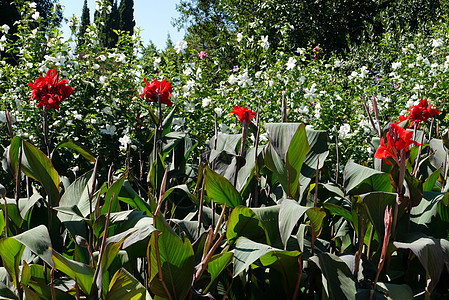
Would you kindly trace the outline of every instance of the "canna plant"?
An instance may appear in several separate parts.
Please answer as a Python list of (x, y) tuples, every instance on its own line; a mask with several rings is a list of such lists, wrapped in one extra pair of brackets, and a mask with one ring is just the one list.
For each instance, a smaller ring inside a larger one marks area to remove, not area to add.
[[(431, 138), (431, 130), (427, 133), (423, 124), (438, 113), (426, 101), (410, 109), (411, 115), (391, 125), (384, 138), (381, 130), (375, 170), (349, 161), (345, 167), (342, 186), (325, 166), (329, 152), (327, 131), (308, 129), (304, 124), (283, 122), (261, 124), (261, 115), (244, 107), (233, 108), (242, 123), (242, 134), (215, 133), (208, 152), (198, 160), (191, 156), (197, 144), (188, 134), (171, 131), (176, 107), (162, 120), (162, 103), (170, 104), (171, 84), (166, 80), (147, 83), (142, 97), (159, 104), (157, 117), (148, 106), (152, 122), (146, 143), (153, 146), (141, 156), (149, 158), (136, 173), (128, 162), (125, 169), (114, 172), (112, 165), (108, 176), (98, 174), (101, 157), (96, 158), (80, 144), (70, 141), (59, 143), (50, 154), (50, 145), (46, 142), (47, 154), (22, 137), (14, 136), (6, 152), (4, 165), (16, 181), (15, 200), (2, 193), (4, 204), (0, 209), (0, 255), (2, 262), (0, 269), (0, 297), (16, 299), (122, 299), (249, 298), (271, 298), (302, 299), (312, 297), (328, 299), (384, 299), (443, 296), (449, 293), (442, 278), (448, 274), (449, 243), (448, 239), (447, 134), (440, 140)], [(70, 182), (61, 177), (52, 164), (53, 154), (69, 148), (86, 158), (93, 169)], [(267, 131), (268, 141), (265, 145), (259, 143), (261, 129)], [(56, 71), (46, 74), (58, 82)], [(413, 120), (413, 130), (406, 129)], [(48, 89), (56, 95), (59, 90)], [(375, 129), (383, 129), (379, 122)]]

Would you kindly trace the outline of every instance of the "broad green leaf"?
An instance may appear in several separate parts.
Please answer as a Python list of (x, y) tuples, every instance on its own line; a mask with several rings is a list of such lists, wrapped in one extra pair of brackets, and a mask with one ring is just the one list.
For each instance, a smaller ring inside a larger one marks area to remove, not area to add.
[(22, 141), (22, 148), (23, 152), (22, 157), (21, 170), (29, 177), (41, 183), (50, 199), (52, 206), (57, 206), (59, 201), (59, 175), (53, 166), (52, 162), (44, 153), (34, 146), (26, 141), (23, 140), (19, 137), (14, 137), (10, 149), (10, 157), (15, 173), (16, 173), (18, 162), (18, 156), (20, 145), (20, 141)]
[(106, 194), (105, 198), (105, 202), (103, 206), (101, 207), (100, 211), (100, 215), (102, 215), (108, 213), (110, 203), (112, 196), (114, 196), (114, 200), (113, 198), (111, 205), (111, 212), (115, 212), (119, 211), (119, 206), (120, 208), (118, 201), (119, 194), (124, 182), (127, 177), (127, 174), (124, 174), (121, 178), (114, 182), (109, 188)]
[(279, 227), (279, 219), (280, 205), (275, 205), (271, 206), (254, 208), (250, 208), (256, 215), (261, 222), (267, 234), (267, 240), (271, 246), (279, 247), (282, 248), (283, 246), (280, 234)]
[(211, 286), (221, 273), (231, 264), (233, 259), (234, 253), (230, 252), (225, 252), (212, 256), (212, 257), (208, 265), (207, 269), (209, 273), (211, 276), (211, 280), (205, 291), (206, 293), (210, 288)]
[(52, 246), (50, 236), (47, 227), (43, 225), (40, 225), (27, 231), (12, 237), (14, 239), (21, 243), (27, 247), (49, 265), (53, 267), (52, 254), (50, 250)]
[[(98, 197), (93, 197), (93, 198), (90, 204), (89, 199), (89, 193), (91, 192), (93, 180), (92, 171), (90, 171), (77, 178), (67, 189), (60, 199), (59, 208), (65, 208), (63, 207), (71, 208), (76, 207), (83, 218), (87, 217), (90, 213), (94, 211)], [(73, 218), (72, 216), (62, 213), (58, 213), (58, 217), (62, 222), (72, 220)]]
[(436, 169), (438, 169), (442, 167), (447, 173), (447, 152), (444, 148), (443, 143), (441, 139), (431, 139), (429, 143), (429, 146), (431, 150), (431, 152), (436, 152), (429, 159), (430, 164)]
[(284, 251), (280, 249), (275, 248), (265, 244), (258, 243), (244, 237), (240, 237), (237, 242), (234, 250), (234, 267), (233, 276), (235, 277), (238, 275), (252, 264), (265, 255), (274, 252), (274, 256), (270, 254), (266, 257), (262, 259), (264, 265), (270, 265), (274, 263), (278, 260), (277, 256), (281, 253), (288, 256), (297, 256), (301, 255), (299, 251)]
[[(147, 252), (150, 290), (158, 296), (173, 299), (185, 299), (191, 287), (194, 271), (195, 261), (193, 248), (189, 240), (185, 238), (183, 239), (179, 238), (161, 216), (157, 216), (156, 223), (156, 227), (160, 232), (154, 232), (151, 236)], [(158, 278), (162, 275), (167, 291)], [(159, 275), (158, 260), (160, 263), (162, 274)], [(158, 240), (156, 235), (159, 235)]]
[(407, 193), (411, 201), (412, 207), (417, 206), (420, 202), (423, 196), (423, 185), (422, 181), (410, 175), (409, 171), (407, 169), (405, 172), (405, 180), (407, 184), (408, 189), (408, 193)]
[(25, 246), (21, 243), (15, 239), (11, 237), (0, 240), (0, 255), (3, 261), (3, 265), (6, 269), (8, 273), (11, 277), (14, 286), (18, 287), (20, 282), (20, 272), (19, 267), (21, 260), (22, 255), (25, 248)]
[(289, 186), (288, 177), (288, 172), (286, 167), (280, 156), (278, 155), (276, 151), (274, 151), (274, 147), (270, 144), (269, 144), (266, 149), (265, 158), (265, 164), (269, 170), (271, 170), (275, 175), (277, 179), (281, 185), (285, 193), (288, 193)]
[(6, 224), (4, 214), (4, 205), (0, 205), (0, 210), (1, 208), (0, 215), (0, 235), (3, 235), (3, 232), (6, 226)]
[(281, 159), (281, 160), (286, 161), (287, 152), (290, 146), (292, 139), (302, 124), (298, 123), (266, 123), (264, 126), (267, 132), (270, 142), (276, 152)]
[(125, 180), (119, 194), (119, 200), (123, 202), (140, 211), (141, 211), (145, 212), (149, 217), (151, 214), (151, 208), (150, 204), (142, 199), (139, 195), (132, 187), (129, 181)]
[(423, 234), (410, 234), (405, 241), (401, 242), (397, 241), (393, 241), (393, 245), (398, 248), (405, 249), (410, 249), (415, 255), (418, 258), (427, 274), (431, 278), (427, 282), (427, 288), (430, 293), (434, 290), (440, 278), (443, 268), (444, 264), (443, 253), (438, 241), (437, 241), (431, 237), (428, 237)]
[(232, 184), (224, 177), (220, 175), (208, 167), (206, 167), (206, 171), (205, 176), (206, 176), (205, 183), (205, 187), (208, 197), (212, 198), (216, 204), (226, 204), (228, 207), (233, 208), (243, 204), (243, 201), (240, 195)]
[(347, 220), (351, 222), (352, 222), (352, 216), (351, 212), (344, 208), (338, 205), (332, 203), (326, 202), (324, 202), (323, 205), (324, 208), (328, 210), (329, 210), (332, 215), (336, 215), (344, 217)]
[(284, 199), (281, 204), (279, 214), (279, 229), (282, 241), (284, 248), (287, 246), (287, 242), (291, 235), (294, 228), (297, 224), (299, 220), (310, 207), (301, 206), (296, 200), (288, 199)]
[(234, 208), (229, 218), (228, 224), (226, 232), (226, 236), (228, 243), (233, 244), (236, 242), (239, 237), (244, 236), (255, 241), (261, 242), (265, 242), (270, 243), (266, 230), (262, 223), (254, 212), (254, 211), (249, 208), (243, 206), (239, 206)]
[[(215, 136), (210, 140), (209, 144), (211, 149), (213, 149), (219, 153), (220, 152), (225, 151), (229, 153), (235, 154), (236, 152), (237, 147), (240, 143), (242, 136), (241, 134), (230, 134), (220, 133), (219, 132), (218, 137), (215, 148)], [(212, 157), (208, 160), (211, 162), (214, 158), (215, 157), (210, 156)]]
[(82, 263), (71, 260), (65, 257), (54, 250), (52, 250), (52, 255), (55, 268), (60, 271), (64, 273), (77, 282), (80, 288), (85, 294), (89, 295), (91, 290), (94, 277), (95, 270), (91, 267)]
[(313, 262), (321, 271), (322, 275), (322, 284), (327, 297), (330, 299), (356, 299), (355, 295), (357, 294), (356, 284), (346, 263), (335, 255), (328, 253), (319, 253), (318, 255), (310, 258), (309, 261)]
[(298, 128), (291, 141), (287, 152), (286, 159), (286, 163), (288, 180), (289, 188), (288, 192), (290, 196), (297, 200), (299, 199), (300, 192), (299, 189), (299, 180), (303, 163), (306, 156), (310, 149), (306, 133), (304, 124), (301, 124)]
[(344, 186), (347, 194), (360, 194), (369, 192), (373, 191), (394, 192), (390, 182), (390, 178), (389, 174), (385, 173), (366, 167), (360, 165), (350, 160), (345, 167), (343, 176), (344, 180)]
[(68, 141), (64, 141), (58, 144), (52, 152), (52, 156), (55, 151), (61, 148), (68, 148), (73, 150), (76, 151), (90, 162), (95, 163), (96, 159), (95, 158), (85, 147), (78, 143), (73, 141), (74, 140), (69, 139)]
[(442, 171), (442, 168), (440, 168), (434, 171), (425, 181), (423, 185), (423, 191), (432, 191), (434, 186), (438, 179)]
[(105, 298), (107, 300), (113, 300), (117, 299), (126, 300), (137, 300), (144, 299), (149, 300), (151, 298), (143, 285), (127, 271), (123, 267), (120, 270), (116, 272), (111, 280), (109, 287), (109, 290)]
[(449, 193), (445, 193), (433, 192), (429, 191), (423, 193), (423, 198), (418, 206), (413, 207), (411, 210), (410, 220), (417, 224), (423, 225), (427, 227), (431, 224), (432, 218), (436, 216), (438, 212), (438, 203), (446, 201), (449, 199)]
[(0, 282), (0, 297), (2, 297), (2, 299), (18, 299), (18, 298), (14, 292), (14, 291), (11, 290), (6, 284), (1, 281)]
[(387, 206), (394, 207), (396, 202), (397, 194), (393, 193), (375, 192), (371, 192), (360, 196), (367, 208), (369, 217), (379, 237), (383, 239), (385, 231), (384, 219), (385, 213)]
[(310, 207), (306, 212), (307, 215), (310, 220), (316, 236), (317, 238), (320, 234), (322, 229), (322, 222), (324, 218), (326, 215), (325, 211), (321, 208), (315, 207)]
[(413, 291), (412, 290), (410, 286), (405, 284), (394, 284), (378, 282), (377, 285), (376, 289), (382, 291), (383, 293), (388, 295), (387, 299), (392, 299), (390, 300), (399, 299), (408, 300), (414, 299)]

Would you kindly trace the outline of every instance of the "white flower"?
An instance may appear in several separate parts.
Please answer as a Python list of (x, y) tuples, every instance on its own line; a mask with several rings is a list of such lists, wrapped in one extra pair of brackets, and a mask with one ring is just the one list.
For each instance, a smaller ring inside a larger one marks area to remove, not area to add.
[(1, 26), (5, 34), (7, 34), (10, 29), (10, 27), (6, 24), (5, 24)]
[(334, 63), (334, 67), (338, 68), (339, 67), (341, 66), (341, 61), (339, 60), (335, 60)]
[(252, 85), (252, 81), (249, 77), (248, 72), (246, 69), (245, 72), (243, 74), (239, 75), (237, 79), (238, 81), (238, 85), (243, 86), (241, 87), (245, 88)]
[(187, 67), (183, 72), (184, 75), (188, 76), (192, 74), (193, 72), (191, 68), (189, 67)]
[(392, 68), (393, 70), (397, 70), (398, 68), (402, 67), (402, 62), (393, 62), (392, 64)]
[(412, 89), (417, 90), (423, 90), (424, 89), (424, 85), (416, 84), (414, 88)]
[(95, 70), (97, 70), (101, 67), (97, 64), (95, 64), (91, 67)]
[(193, 80), (189, 80), (185, 83), (187, 84), (182, 87), (182, 88), (184, 92), (187, 92), (191, 90), (195, 85), (195, 81)]
[(119, 138), (119, 141), (121, 145), (120, 147), (119, 145), (119, 149), (122, 151), (126, 151), (128, 146), (131, 142), (131, 140), (129, 136), (127, 135), (122, 136), (124, 137)]
[(187, 42), (183, 40), (182, 40), (178, 42), (174, 48), (177, 54), (182, 53), (184, 53), (186, 48), (188, 47)]
[(78, 120), (82, 120), (83, 116), (84, 115), (80, 114), (76, 111), (73, 112), (73, 117)]
[(314, 82), (310, 88), (304, 88), (305, 93), (304, 96), (306, 99), (313, 100), (316, 96), (315, 92), (317, 91), (315, 87), (316, 85)]
[(314, 116), (316, 119), (319, 119), (321, 115), (320, 114), (321, 108), (321, 104), (319, 102), (315, 105), (315, 109)]
[(231, 85), (237, 82), (237, 78), (233, 75), (235, 74), (231, 74), (228, 79), (228, 81)]
[(242, 33), (238, 33), (237, 36), (237, 42), (240, 43), (243, 38), (243, 34)]
[(116, 130), (116, 126), (112, 125), (106, 124), (105, 129), (101, 129), (100, 131), (104, 134), (110, 135), (114, 135)]
[(157, 59), (156, 57), (153, 63), (154, 69), (157, 69), (159, 65), (161, 62), (161, 57), (157, 57)]
[(106, 60), (106, 56), (104, 55), (100, 55), (98, 58), (99, 60), (104, 61)]
[(35, 11), (32, 15), (31, 17), (35, 20), (37, 20), (39, 17), (39, 12), (37, 11)]
[(263, 49), (268, 50), (268, 49), (270, 45), (270, 43), (268, 41), (268, 36), (262, 36), (261, 41), (260, 39), (259, 44)]
[(286, 62), (287, 70), (289, 70), (294, 69), (296, 66), (297, 60), (295, 58), (291, 57), (290, 57), (287, 63)]
[(305, 115), (309, 114), (309, 107), (307, 106), (302, 105), (301, 107), (297, 109), (297, 112), (301, 114), (307, 114)]
[(441, 38), (436, 38), (438, 39), (433, 39), (432, 42), (432, 47), (434, 47), (434, 48), (443, 46), (443, 42)]
[(36, 8), (37, 4), (35, 2), (31, 2), (30, 4), (30, 8)]
[(5, 111), (0, 111), (0, 122), (5, 123), (7, 122), (6, 113)]
[(343, 139), (344, 139), (348, 137), (349, 137), (349, 132), (350, 134), (351, 129), (349, 124), (345, 123), (345, 124), (341, 126), (338, 132), (340, 137)]
[(365, 66), (363, 66), (360, 71), (360, 78), (365, 78), (367, 73), (369, 73), (368, 68)]
[(202, 107), (204, 108), (209, 106), (211, 102), (211, 98), (209, 97), (207, 97), (203, 99), (202, 102)]
[(217, 108), (214, 109), (214, 111), (218, 118), (222, 116), (222, 111), (223, 113), (222, 109), (217, 107)]
[(112, 108), (108, 106), (106, 106), (103, 110), (104, 113), (112, 116), (113, 114)]
[(117, 53), (115, 60), (116, 62), (121, 63), (125, 62), (126, 58), (126, 55), (122, 53), (118, 54)]
[(184, 106), (184, 108), (186, 112), (193, 113), (195, 110), (195, 105), (193, 103), (187, 102), (186, 102)]

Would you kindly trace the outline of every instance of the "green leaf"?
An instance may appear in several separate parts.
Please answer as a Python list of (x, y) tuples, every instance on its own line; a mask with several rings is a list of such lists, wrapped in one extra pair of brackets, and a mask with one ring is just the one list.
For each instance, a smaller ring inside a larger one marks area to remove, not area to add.
[(235, 187), (224, 177), (220, 175), (208, 167), (206, 167), (206, 171), (205, 176), (206, 176), (205, 183), (205, 187), (208, 197), (212, 198), (217, 204), (226, 204), (227, 207), (234, 208), (244, 203), (240, 195), (237, 191)]
[(53, 153), (57, 150), (64, 147), (64, 148), (68, 148), (73, 150), (76, 151), (90, 162), (95, 163), (96, 159), (95, 158), (85, 147), (78, 143), (73, 141), (74, 140), (69, 139), (68, 141), (64, 141), (58, 144), (52, 152), (52, 156), (53, 158)]
[(346, 193), (353, 195), (356, 194), (361, 194), (373, 191), (393, 192), (393, 187), (391, 186), (389, 174), (385, 173), (366, 167), (360, 165), (350, 160), (345, 167), (343, 176)]
[(415, 255), (418, 258), (427, 274), (431, 278), (427, 282), (427, 288), (430, 294), (434, 290), (440, 278), (443, 268), (444, 264), (443, 253), (438, 241), (437, 241), (431, 237), (428, 237), (423, 234), (409, 234), (405, 241), (401, 242), (397, 241), (393, 242), (394, 246), (401, 249), (410, 249)]
[(286, 161), (287, 152), (290, 146), (292, 139), (302, 124), (298, 123), (266, 123), (264, 127), (265, 127), (271, 144), (278, 155), (282, 159), (280, 160)]
[(20, 281), (20, 272), (19, 267), (25, 246), (23, 244), (11, 237), (9, 238), (5, 238), (0, 241), (0, 255), (3, 261), (3, 265), (6, 269), (8, 273), (11, 277), (14, 286), (19, 287)]
[(357, 294), (356, 284), (346, 263), (335, 255), (328, 253), (321, 253), (316, 256), (311, 257), (309, 260), (317, 266), (321, 270), (323, 287), (327, 297), (330, 299), (356, 299), (355, 295)]
[(265, 158), (265, 164), (269, 170), (271, 170), (275, 175), (277, 179), (281, 185), (285, 193), (288, 193), (289, 186), (287, 169), (284, 164), (284, 163), (281, 158), (276, 152), (274, 147), (270, 144), (269, 144), (266, 149)]
[(443, 169), (442, 167), (441, 167), (431, 174), (425, 181), (423, 185), (423, 191), (432, 191), (434, 186), (438, 179)]
[(288, 178), (289, 190), (288, 192), (291, 197), (298, 200), (300, 195), (299, 186), (299, 180), (303, 163), (306, 156), (310, 149), (308, 142), (304, 124), (301, 124), (298, 128), (292, 139), (287, 152), (286, 159), (287, 174)]
[(240, 237), (237, 242), (234, 250), (234, 266), (233, 277), (237, 276), (243, 271), (260, 258), (267, 254), (274, 252), (276, 254), (273, 256), (270, 254), (262, 259), (264, 265), (270, 265), (276, 262), (279, 254), (296, 257), (300, 255), (300, 251), (284, 251), (280, 249), (275, 248), (265, 244), (258, 243), (244, 237)]
[(412, 290), (410, 286), (405, 284), (394, 284), (378, 282), (376, 288), (378, 290), (388, 295), (388, 299), (394, 300), (395, 299), (414, 299), (413, 291)]
[(37, 255), (50, 266), (53, 266), (52, 255), (50, 250), (52, 246), (50, 236), (47, 227), (43, 225), (40, 225), (27, 231), (17, 235), (12, 238), (23, 244), (24, 246), (28, 247), (31, 251)]
[(279, 219), (280, 205), (272, 205), (272, 206), (253, 208), (250, 209), (255, 213), (257, 217), (261, 222), (266, 231), (267, 237), (267, 242), (272, 246), (278, 247), (282, 248), (283, 246), (280, 234), (279, 225)]
[[(194, 253), (192, 246), (189, 240), (185, 238), (183, 239), (179, 238), (161, 216), (157, 216), (156, 223), (157, 228), (162, 233), (154, 232), (151, 236), (148, 247), (147, 254), (149, 273), (149, 281), (151, 291), (158, 296), (173, 299), (185, 299), (191, 287), (193, 278), (195, 262)], [(167, 289), (165, 289), (159, 278), (158, 260), (160, 261), (163, 279)], [(156, 235), (159, 235), (157, 244), (156, 241)], [(159, 255), (157, 255), (156, 249), (158, 249)]]
[(312, 226), (314, 230), (316, 236), (317, 238), (320, 234), (322, 229), (322, 222), (324, 218), (326, 215), (325, 211), (321, 208), (315, 207), (310, 207), (306, 212), (307, 215), (310, 220)]
[(407, 169), (405, 172), (405, 180), (407, 184), (408, 189), (408, 193), (407, 193), (411, 201), (412, 207), (417, 206), (420, 202), (423, 196), (423, 185), (422, 181), (412, 176), (411, 175)]
[(29, 177), (41, 183), (50, 199), (51, 206), (57, 206), (59, 201), (59, 175), (53, 166), (52, 162), (44, 153), (34, 146), (26, 141), (24, 141), (19, 137), (14, 137), (11, 143), (10, 152), (10, 157), (15, 173), (16, 173), (18, 162), (18, 154), (20, 146), (20, 141), (22, 141), (22, 146), (23, 153), (22, 157), (21, 170)]
[(353, 221), (351, 212), (344, 208), (338, 205), (332, 203), (326, 202), (324, 202), (323, 205), (324, 208), (330, 211), (332, 215), (342, 216), (343, 217), (347, 220), (351, 222)]
[(279, 229), (282, 241), (284, 248), (287, 246), (287, 242), (291, 235), (294, 228), (297, 224), (299, 220), (310, 207), (301, 206), (296, 200), (288, 199), (284, 199), (281, 204), (279, 215)]
[[(111, 213), (119, 211), (120, 205), (119, 207), (118, 199), (120, 191), (123, 185), (125, 180), (127, 177), (127, 173), (126, 173), (119, 179), (112, 184), (109, 188), (106, 194), (105, 198), (105, 202), (103, 206), (101, 207), (100, 211), (100, 215), (102, 215), (108, 213), (109, 208), (111, 202), (111, 206)], [(110, 203), (112, 196), (114, 196), (114, 198)]]
[(119, 194), (119, 200), (125, 203), (138, 210), (138, 211), (142, 211), (145, 212), (149, 217), (152, 213), (150, 204), (142, 199), (139, 195), (132, 187), (129, 181), (125, 180)]
[(413, 207), (411, 210), (410, 220), (417, 224), (423, 225), (427, 227), (431, 224), (432, 218), (436, 216), (438, 212), (438, 203), (446, 201), (449, 199), (449, 193), (429, 192), (423, 192), (423, 198), (418, 206)]
[(385, 231), (384, 219), (385, 213), (385, 209), (388, 207), (386, 206), (395, 207), (395, 201), (396, 203), (397, 194), (393, 193), (377, 192), (373, 192), (361, 195), (362, 200), (366, 205), (368, 212), (369, 217), (379, 237), (382, 241)]
[[(90, 210), (94, 211), (98, 197), (94, 197), (94, 199), (92, 199), (92, 203), (89, 202), (89, 194), (92, 188), (93, 178), (92, 171), (89, 171), (76, 179), (67, 189), (60, 199), (59, 208), (71, 208), (76, 207), (80, 215), (84, 218), (88, 216), (91, 212)], [(60, 209), (61, 213), (58, 213), (58, 217), (62, 222), (66, 221), (73, 220), (73, 216), (64, 214)]]
[(228, 224), (226, 232), (226, 236), (228, 243), (233, 244), (236, 242), (239, 237), (244, 236), (255, 241), (264, 242), (270, 242), (265, 228), (262, 223), (254, 212), (250, 208), (239, 206), (234, 208), (229, 218)]
[(214, 282), (218, 277), (231, 263), (233, 259), (234, 253), (230, 252), (224, 252), (213, 256), (212, 257), (207, 267), (208, 271), (211, 276), (211, 280), (208, 286), (206, 287), (205, 292), (206, 293), (210, 288)]
[(64, 273), (77, 282), (80, 288), (85, 294), (89, 295), (91, 290), (94, 277), (95, 270), (91, 267), (85, 264), (71, 260), (65, 257), (54, 250), (52, 250), (52, 256), (55, 268), (60, 271)]
[(122, 267), (120, 270), (116, 272), (111, 280), (109, 287), (109, 290), (105, 298), (107, 300), (121, 299), (122, 300), (129, 300), (152, 299), (148, 293), (143, 285), (127, 271)]

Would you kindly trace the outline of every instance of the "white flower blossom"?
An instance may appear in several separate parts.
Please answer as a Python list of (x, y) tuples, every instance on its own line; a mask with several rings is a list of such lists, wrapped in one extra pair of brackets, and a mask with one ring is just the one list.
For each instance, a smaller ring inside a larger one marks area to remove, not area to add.
[(103, 112), (108, 115), (112, 116), (113, 114), (112, 108), (108, 106), (104, 107), (106, 108), (103, 108)]
[(369, 74), (368, 68), (365, 66), (363, 66), (360, 71), (360, 73), (359, 77), (361, 78), (365, 78), (367, 74), (368, 72)]
[(195, 105), (193, 103), (187, 102), (184, 104), (184, 108), (186, 112), (193, 113), (195, 110)]
[(183, 127), (185, 123), (185, 119), (183, 118), (174, 118), (173, 121), (172, 125), (174, 130), (176, 131), (182, 128)]
[(291, 70), (295, 68), (296, 66), (297, 60), (294, 58), (292, 57), (291, 56), (286, 64), (287, 70)]
[(35, 20), (37, 20), (39, 17), (39, 12), (37, 11), (35, 11), (32, 15), (31, 17)]
[(317, 91), (315, 87), (316, 85), (314, 82), (310, 88), (304, 88), (305, 93), (304, 96), (307, 99), (312, 100), (316, 97), (316, 93), (315, 92)]
[(184, 53), (188, 46), (186, 41), (182, 40), (178, 42), (174, 48), (177, 54), (182, 53)]
[(231, 74), (228, 79), (228, 81), (231, 85), (237, 82), (237, 78), (233, 75), (235, 74)]
[(397, 70), (397, 69), (402, 67), (402, 62), (393, 62), (392, 64), (392, 68), (393, 70)]
[(109, 135), (114, 135), (116, 130), (116, 126), (112, 125), (106, 124), (105, 129), (100, 129), (101, 133)]
[(120, 144), (119, 149), (122, 151), (126, 151), (128, 147), (128, 144), (132, 143), (130, 138), (126, 133), (123, 137), (119, 138), (119, 141), (121, 145)]
[(237, 79), (238, 83), (238, 85), (243, 86), (241, 87), (245, 88), (252, 85), (252, 81), (248, 74), (248, 72), (246, 69), (245, 72), (243, 74), (239, 75)]
[(435, 47), (440, 47), (444, 45), (443, 42), (444, 41), (440, 38), (436, 38), (438, 39), (433, 39), (432, 42), (432, 47), (437, 48)]
[(1, 26), (5, 34), (9, 34), (8, 33), (10, 29), (10, 27), (6, 24), (5, 24)]
[(259, 44), (263, 49), (268, 50), (268, 49), (270, 45), (269, 41), (268, 40), (268, 36), (262, 36), (260, 42), (259, 40)]
[(207, 97), (203, 99), (202, 102), (202, 107), (204, 108), (209, 106), (211, 102), (211, 98), (209, 97)]
[(237, 36), (237, 42), (240, 43), (243, 38), (243, 34), (242, 33), (238, 33)]
[(338, 132), (340, 138), (345, 139), (349, 137), (350, 135), (351, 128), (349, 124), (347, 123), (343, 124), (345, 125), (340, 126), (340, 128)]
[(222, 123), (220, 124), (219, 125), (219, 131), (223, 133), (229, 133), (229, 128), (226, 124)]
[(153, 63), (153, 66), (155, 70), (159, 67), (159, 65), (161, 62), (161, 57), (157, 57), (157, 59), (156, 57)]

